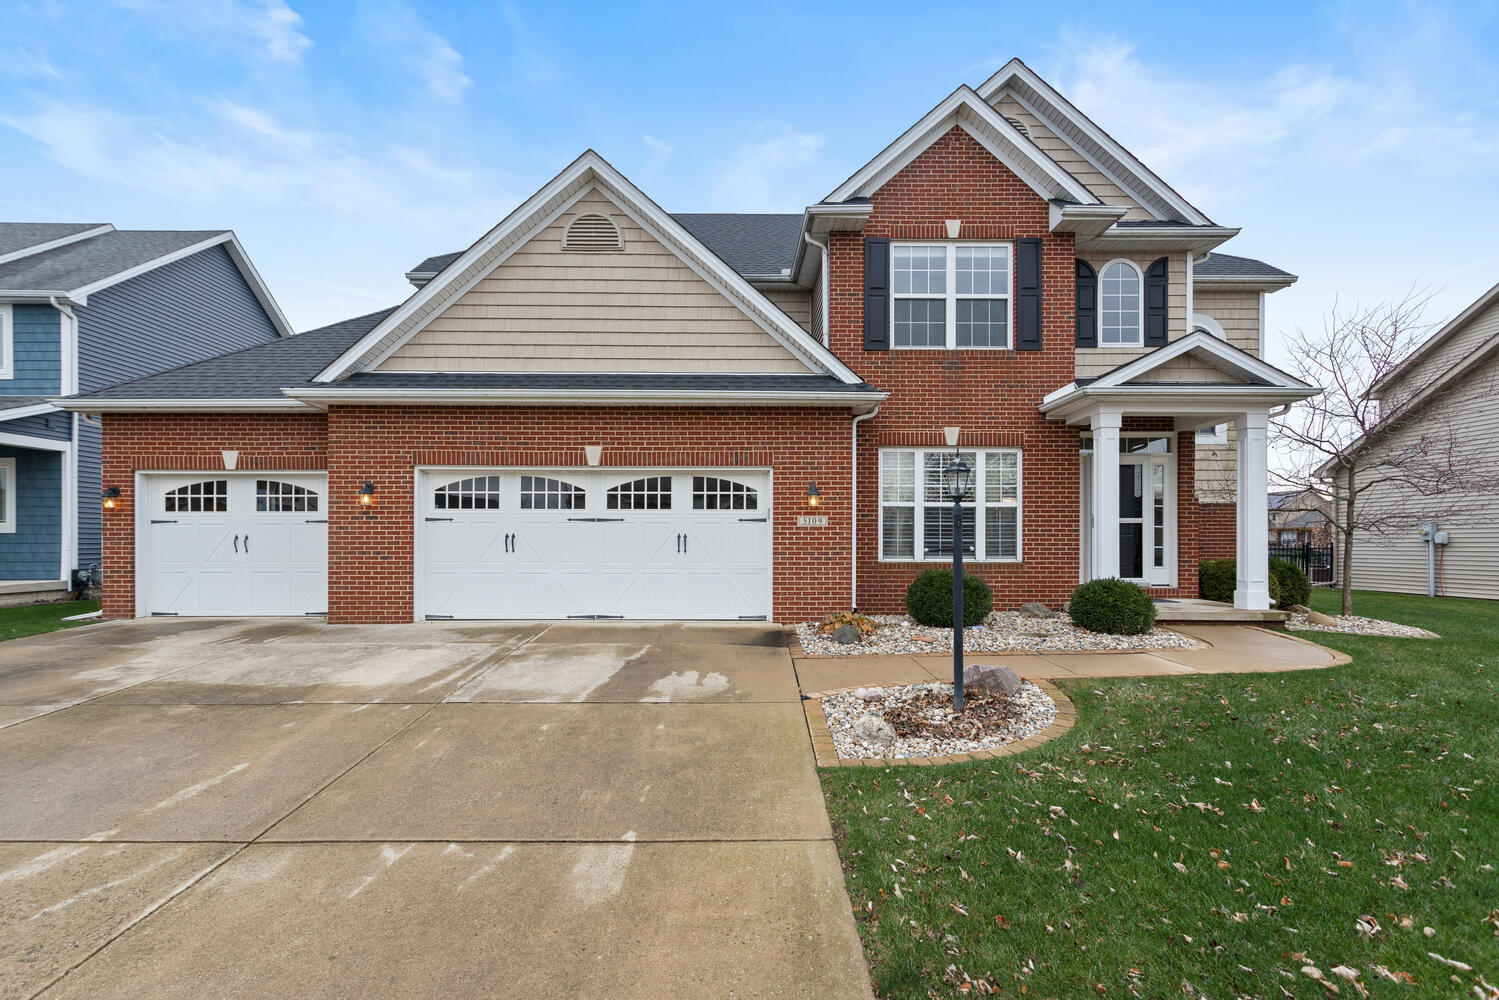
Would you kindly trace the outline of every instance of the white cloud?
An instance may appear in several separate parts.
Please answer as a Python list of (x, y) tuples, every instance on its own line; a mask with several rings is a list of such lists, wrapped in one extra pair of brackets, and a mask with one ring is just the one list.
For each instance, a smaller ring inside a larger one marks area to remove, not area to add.
[(786, 123), (777, 123), (771, 136), (738, 149), (722, 168), (715, 182), (714, 201), (727, 208), (740, 211), (767, 211), (799, 208), (807, 203), (813, 171), (807, 168), (817, 163), (826, 140), (821, 134), (800, 131)]
[(46, 54), (20, 44), (16, 44), (7, 47), (0, 55), (0, 71), (9, 75), (54, 80), (60, 77), (59, 70)]
[(647, 150), (647, 157), (645, 165), (646, 172), (655, 173), (665, 166), (675, 152), (675, 148), (672, 144), (648, 134), (644, 134), (640, 137)]
[(370, 42), (395, 54), (411, 73), (423, 81), (431, 95), (447, 102), (458, 103), (472, 81), (463, 71), (463, 56), (425, 22), (415, 10), (397, 0), (377, 0), (361, 6), (360, 25), (364, 37)]
[(244, 38), (252, 41), (261, 56), (275, 62), (298, 63), (312, 42), (302, 30), (302, 17), (283, 0), (114, 0), (118, 6), (171, 23), (174, 27), (200, 33), (211, 32), (223, 38)]

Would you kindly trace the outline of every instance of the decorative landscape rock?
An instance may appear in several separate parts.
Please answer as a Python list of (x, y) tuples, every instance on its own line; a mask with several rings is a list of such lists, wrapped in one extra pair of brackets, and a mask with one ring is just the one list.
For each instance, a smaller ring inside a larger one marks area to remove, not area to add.
[(1357, 616), (1331, 616), (1314, 612), (1303, 614), (1295, 611), (1287, 625), (1290, 630), (1325, 632), (1404, 638), (1440, 638), (1437, 634), (1421, 628), (1394, 622)]
[(1007, 697), (1013, 697), (1018, 694), (1022, 686), (1022, 681), (1015, 672), (1006, 666), (995, 664), (974, 664), (966, 667), (963, 676), (965, 692), (992, 694), (1001, 694)]
[(854, 739), (869, 746), (884, 748), (894, 747), (898, 738), (895, 729), (881, 718), (874, 715), (863, 715), (854, 721), (851, 730)]
[(1295, 614), (1303, 615), (1303, 616), (1311, 614), (1312, 612), (1310, 608), (1304, 605), (1298, 604), (1292, 604), (1288, 610)]
[(1304, 614), (1309, 623), (1329, 627), (1336, 627), (1338, 623), (1336, 619), (1331, 616), (1314, 611), (1309, 611)]
[[(1201, 645), (1190, 636), (1158, 626), (1144, 635), (1120, 636), (1091, 633), (1074, 626), (1065, 615), (1042, 618), (1025, 617), (1019, 611), (993, 612), (982, 625), (964, 629), (965, 650), (974, 655), (1009, 652), (1026, 653), (1120, 650), (1192, 649)], [(880, 615), (867, 618), (878, 628), (866, 633), (860, 643), (844, 645), (823, 631), (822, 622), (803, 622), (795, 626), (805, 656), (944, 654), (951, 650), (952, 629), (923, 626), (904, 615)]]
[(1019, 612), (1023, 617), (1045, 619), (1050, 619), (1060, 617), (1060, 613), (1052, 610), (1045, 605), (1038, 602), (1030, 602), (1025, 604), (1020, 608)]
[(843, 645), (854, 645), (862, 642), (863, 637), (859, 629), (852, 625), (843, 625), (834, 630), (830, 638), (833, 642)]

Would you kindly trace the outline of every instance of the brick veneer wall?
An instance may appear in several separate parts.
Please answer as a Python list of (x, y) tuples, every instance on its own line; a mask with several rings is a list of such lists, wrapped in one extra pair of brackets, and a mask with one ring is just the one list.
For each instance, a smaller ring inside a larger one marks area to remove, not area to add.
[(110, 414), (103, 416), (102, 485), (121, 489), (117, 507), (103, 515), (102, 606), (105, 617), (130, 617), (135, 615), (135, 473), (139, 471), (211, 471), (224, 469), (222, 450), (239, 451), (238, 470), (314, 471), (326, 469), (326, 420), (322, 414), (156, 414)]
[[(1000, 609), (1035, 600), (1060, 604), (1077, 585), (1079, 570), (1079, 431), (1045, 419), (1038, 410), (1042, 397), (1074, 379), (1075, 247), (1072, 235), (1049, 232), (1049, 205), (962, 129), (954, 127), (872, 196), (873, 209), (862, 233), (833, 233), (830, 254), (830, 346), (841, 359), (868, 381), (891, 394), (876, 416), (860, 425), (858, 457), (860, 536), (857, 605), (868, 612), (898, 612), (908, 583), (921, 569), (947, 564), (879, 561), (878, 454), (885, 447), (944, 447), (942, 427), (960, 426), (962, 447), (1018, 447), (1023, 450), (1022, 559), (1019, 563), (969, 563), (970, 570), (989, 581)], [(947, 219), (961, 219), (960, 239), (1042, 239), (1042, 351), (865, 351), (863, 347), (863, 238), (945, 239)], [(1164, 596), (1195, 596), (1197, 544), (1209, 525), (1192, 492), (1192, 434), (1182, 434), (1178, 469), (1181, 572), (1178, 589), (1156, 591)], [(1229, 548), (1232, 552), (1233, 508), (1228, 505)], [(1222, 517), (1210, 521), (1215, 536)]]

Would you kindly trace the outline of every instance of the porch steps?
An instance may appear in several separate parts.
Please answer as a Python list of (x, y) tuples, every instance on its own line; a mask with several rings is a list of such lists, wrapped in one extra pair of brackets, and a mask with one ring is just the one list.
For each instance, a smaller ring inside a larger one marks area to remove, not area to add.
[(1157, 622), (1174, 624), (1283, 623), (1291, 618), (1290, 612), (1275, 610), (1249, 610), (1235, 608), (1230, 604), (1199, 599), (1171, 599), (1159, 598), (1155, 600)]

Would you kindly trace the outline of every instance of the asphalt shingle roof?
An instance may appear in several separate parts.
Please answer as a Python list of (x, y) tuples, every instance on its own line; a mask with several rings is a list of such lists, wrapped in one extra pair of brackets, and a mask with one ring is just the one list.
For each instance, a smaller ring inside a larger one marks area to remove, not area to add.
[(68, 223), (0, 222), (0, 254), (5, 254), (46, 243), (100, 227), (105, 224), (99, 223)]
[(36, 405), (48, 402), (49, 397), (44, 396), (27, 395), (23, 396), (0, 396), (0, 419), (4, 419), (4, 413), (13, 410)]
[(0, 264), (0, 290), (71, 291), (226, 232), (218, 231), (113, 231), (42, 253)]
[(1259, 279), (1295, 280), (1295, 276), (1270, 264), (1255, 259), (1214, 252), (1208, 255), (1207, 259), (1193, 266), (1194, 277), (1211, 277)]
[[(799, 213), (686, 213), (672, 215), (676, 221), (741, 275), (776, 276), (793, 266), (800, 236), (803, 216)], [(461, 251), (429, 256), (411, 270), (411, 274), (430, 275), (438, 273), (461, 255)]]
[(109, 386), (74, 398), (97, 399), (170, 399), (185, 398), (261, 399), (281, 397), (281, 389), (305, 383), (393, 311), (394, 307), (260, 345), (247, 348), (153, 375)]

